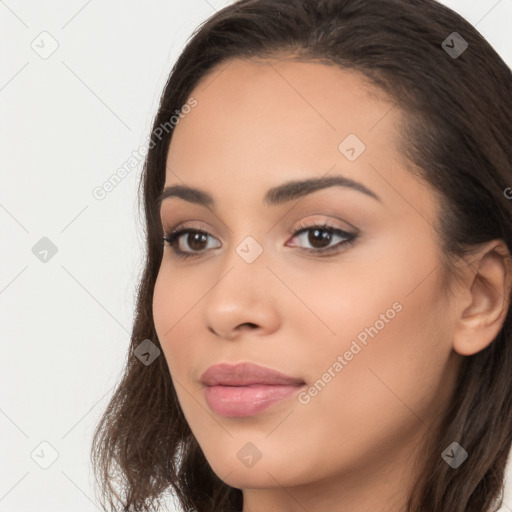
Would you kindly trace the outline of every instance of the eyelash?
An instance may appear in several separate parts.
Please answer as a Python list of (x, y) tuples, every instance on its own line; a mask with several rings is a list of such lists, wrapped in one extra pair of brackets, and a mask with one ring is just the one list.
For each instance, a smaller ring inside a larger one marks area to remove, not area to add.
[[(357, 235), (347, 232), (324, 223), (320, 224), (315, 223), (310, 225), (303, 225), (299, 224), (293, 234), (293, 238), (303, 233), (317, 229), (329, 232), (332, 235), (338, 235), (347, 239), (343, 241), (323, 249), (315, 249), (303, 248), (303, 250), (309, 253), (322, 255), (336, 253), (340, 252), (344, 248), (354, 243)], [(176, 256), (183, 259), (191, 257), (196, 257), (202, 255), (204, 251), (187, 252), (177, 249), (175, 242), (185, 233), (197, 233), (209, 236), (211, 235), (207, 232), (199, 228), (177, 228), (170, 233), (166, 233), (162, 239), (165, 246), (166, 242), (171, 248)]]

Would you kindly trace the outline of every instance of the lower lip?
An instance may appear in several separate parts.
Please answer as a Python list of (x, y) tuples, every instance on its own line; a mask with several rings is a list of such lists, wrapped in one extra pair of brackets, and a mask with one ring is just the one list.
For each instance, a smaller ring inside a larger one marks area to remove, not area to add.
[(248, 386), (210, 386), (205, 388), (206, 399), (208, 404), (213, 411), (220, 415), (228, 417), (245, 417), (254, 415), (265, 410), (275, 403), (296, 393), (303, 386), (291, 385), (270, 385), (257, 384)]

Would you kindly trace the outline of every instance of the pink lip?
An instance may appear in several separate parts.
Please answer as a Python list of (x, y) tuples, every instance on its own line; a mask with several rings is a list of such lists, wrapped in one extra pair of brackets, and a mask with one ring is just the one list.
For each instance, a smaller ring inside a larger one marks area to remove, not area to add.
[(223, 363), (209, 367), (201, 377), (200, 382), (205, 385), (205, 397), (211, 409), (218, 414), (229, 417), (244, 417), (253, 415), (263, 411), (275, 403), (297, 392), (299, 388), (305, 384), (303, 380), (291, 377), (271, 369), (250, 363), (240, 363), (234, 365)]

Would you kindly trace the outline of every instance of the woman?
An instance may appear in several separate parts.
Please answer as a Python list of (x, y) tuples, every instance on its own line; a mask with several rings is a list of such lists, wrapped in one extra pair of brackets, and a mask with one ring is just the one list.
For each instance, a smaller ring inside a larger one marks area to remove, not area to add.
[(125, 373), (95, 433), (92, 455), (104, 498), (114, 510), (150, 510), (170, 489), (185, 511), (324, 511), (491, 512), (499, 507), (512, 434), (511, 379), (512, 202), (507, 192), (512, 185), (512, 79), (510, 69), (475, 29), (456, 13), (432, 0), (241, 0), (213, 15), (192, 37), (172, 70), (160, 101), (141, 183), (147, 226), (147, 255)]

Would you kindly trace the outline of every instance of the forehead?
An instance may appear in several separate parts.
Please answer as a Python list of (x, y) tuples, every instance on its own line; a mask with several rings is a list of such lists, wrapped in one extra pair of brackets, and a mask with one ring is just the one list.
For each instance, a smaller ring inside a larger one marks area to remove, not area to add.
[[(167, 160), (166, 185), (184, 182), (192, 186), (211, 190), (216, 196), (225, 195), (228, 201), (227, 190), (246, 190), (246, 194), (257, 193), (262, 197), (267, 189), (287, 180), (317, 177), (330, 173), (339, 174), (358, 181), (385, 197), (402, 193), (408, 195), (410, 201), (421, 200), (423, 185), (411, 191), (410, 182), (413, 178), (406, 170), (397, 148), (398, 134), (402, 114), (393, 101), (373, 86), (358, 72), (316, 62), (301, 62), (281, 60), (248, 60), (234, 59), (220, 64), (203, 77), (190, 95), (198, 104), (186, 114), (174, 129)], [(356, 158), (348, 159), (347, 151), (355, 148)]]
[[(256, 156), (263, 161), (268, 150), (273, 150), (272, 158), (278, 148), (282, 157), (302, 157), (315, 152), (319, 144), (329, 161), (340, 157), (338, 146), (350, 133), (355, 134), (368, 147), (387, 147), (393, 142), (399, 111), (393, 108), (394, 103), (373, 87), (359, 73), (320, 63), (270, 60), (247, 60), (235, 59), (220, 64), (203, 77), (191, 94), (198, 103), (175, 127), (169, 153), (170, 165), (175, 157), (181, 160), (207, 158), (214, 152), (217, 159), (244, 153), (248, 159)], [(194, 145), (198, 151), (192, 154), (184, 145)]]

